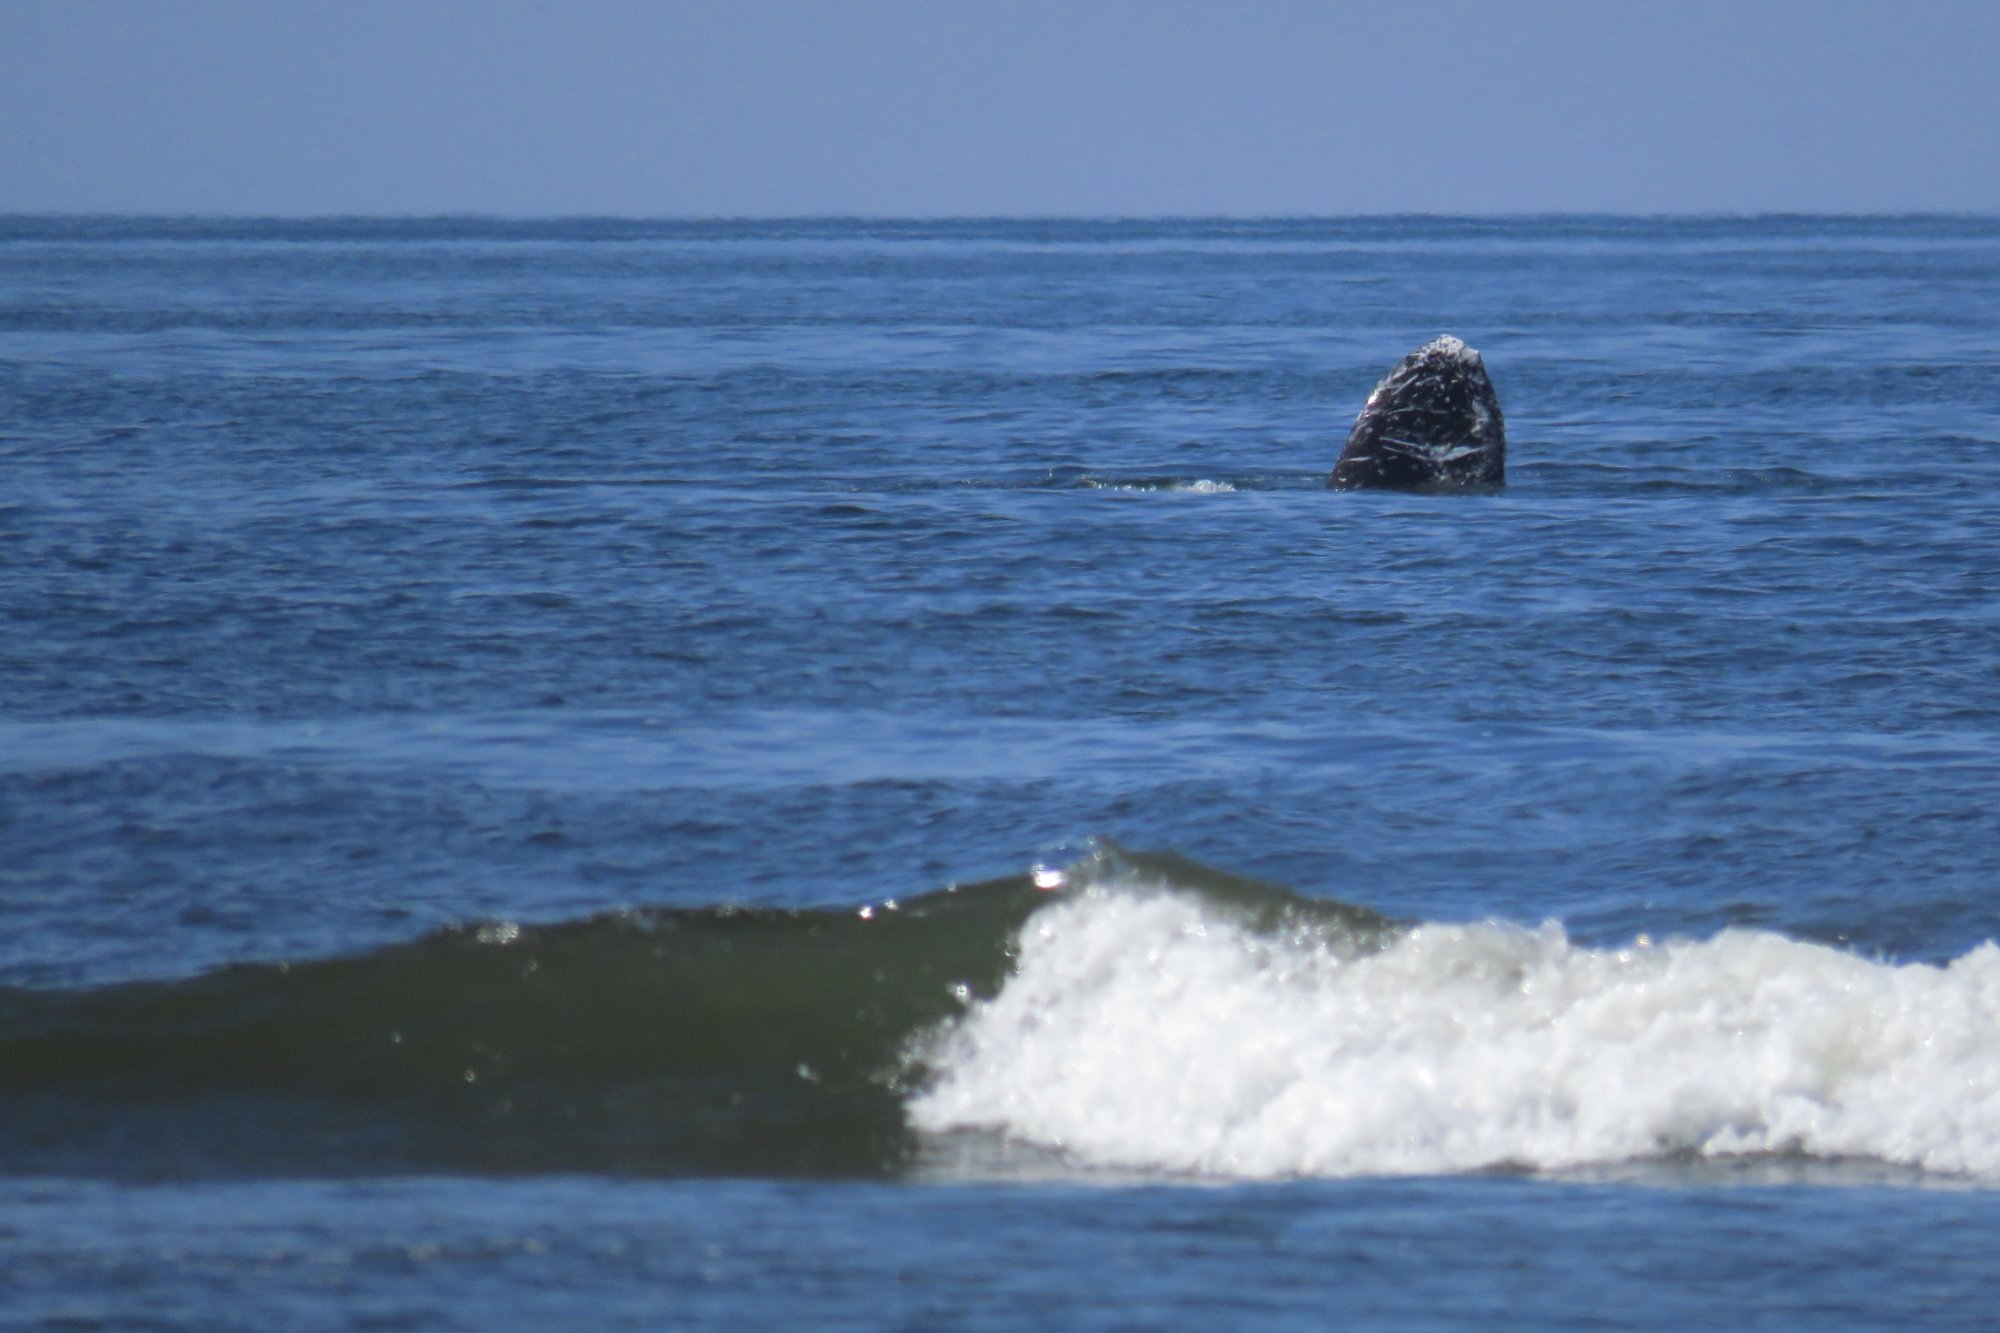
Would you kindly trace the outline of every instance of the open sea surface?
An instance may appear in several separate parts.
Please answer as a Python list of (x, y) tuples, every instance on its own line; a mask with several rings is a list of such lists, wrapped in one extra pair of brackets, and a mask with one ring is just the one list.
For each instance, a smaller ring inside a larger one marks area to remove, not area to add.
[[(1830, 218), (964, 222), (0, 219), (0, 1328), (1993, 1327), (2000, 1309), (2000, 219)], [(1406, 352), (1444, 332), (1481, 349), (1508, 418), (1508, 486), (1488, 493), (1327, 492), (1324, 480), (1367, 391)]]

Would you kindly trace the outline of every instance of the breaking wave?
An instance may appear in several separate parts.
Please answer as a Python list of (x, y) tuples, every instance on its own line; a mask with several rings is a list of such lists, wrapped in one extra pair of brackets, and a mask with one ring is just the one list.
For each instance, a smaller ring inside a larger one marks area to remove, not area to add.
[(1092, 888), (1027, 923), (1016, 976), (952, 1027), (934, 1055), (939, 1076), (911, 1105), (913, 1123), (930, 1132), (981, 1128), (1057, 1149), (1086, 1164), (1244, 1177), (1458, 1172), (1496, 1168), (1556, 1171), (1646, 1158), (1775, 1154), (1861, 1158), (2000, 1181), (2000, 950), (1987, 943), (1946, 966), (1886, 964), (1772, 933), (1732, 929), (1713, 938), (1595, 950), (1574, 945), (1554, 922), (1532, 930), (1496, 924), (1414, 926), (1372, 953), (1345, 949), (1318, 937), (1260, 932), (1218, 915), (1198, 897)]
[(0, 990), (0, 1172), (151, 1177), (405, 1172), (894, 1175), (953, 1159), (977, 1173), (983, 1143), (1036, 1154), (1048, 1170), (1235, 1178), (1515, 1170), (1554, 1172), (1658, 1161), (1858, 1160), (2000, 1184), (2000, 949), (1987, 943), (1944, 966), (1892, 964), (1758, 930), (1596, 949), (1573, 944), (1559, 925), (1397, 923), (1361, 907), (1303, 897), (1178, 857), (1101, 845), (1071, 865), (844, 910), (648, 909), (542, 926), (489, 921), (354, 957), (236, 967), (196, 978), (70, 991)]

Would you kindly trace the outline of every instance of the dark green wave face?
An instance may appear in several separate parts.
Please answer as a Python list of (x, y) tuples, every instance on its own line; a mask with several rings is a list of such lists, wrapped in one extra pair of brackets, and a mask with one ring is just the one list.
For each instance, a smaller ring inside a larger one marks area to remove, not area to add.
[(656, 1174), (877, 1174), (898, 1171), (916, 1150), (902, 1113), (903, 1095), (925, 1074), (915, 1052), (923, 1035), (1006, 983), (1020, 925), (1053, 898), (1110, 882), (1196, 893), (1258, 930), (1329, 930), (1354, 947), (1370, 947), (1391, 925), (1366, 910), (1309, 900), (1168, 854), (1127, 853), (1107, 843), (1064, 873), (1054, 892), (1023, 875), (840, 912), (712, 907), (638, 910), (548, 926), (472, 925), (357, 957), (232, 968), (194, 979), (71, 992), (0, 991), (0, 1171), (133, 1177), (408, 1172), (622, 1172)]

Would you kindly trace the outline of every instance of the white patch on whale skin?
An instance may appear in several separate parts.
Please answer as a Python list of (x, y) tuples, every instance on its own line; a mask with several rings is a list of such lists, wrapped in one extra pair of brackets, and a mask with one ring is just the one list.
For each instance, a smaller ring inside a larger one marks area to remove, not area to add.
[(1439, 337), (1419, 350), (1418, 355), (1435, 352), (1469, 367), (1484, 367), (1480, 353), (1455, 336), (1447, 334)]
[[(1430, 443), (1403, 439), (1386, 435), (1381, 435), (1376, 438), (1377, 446), (1386, 446), (1390, 452), (1427, 459), (1436, 459), (1438, 455), (1438, 446)], [(1357, 459), (1373, 456), (1356, 455)]]

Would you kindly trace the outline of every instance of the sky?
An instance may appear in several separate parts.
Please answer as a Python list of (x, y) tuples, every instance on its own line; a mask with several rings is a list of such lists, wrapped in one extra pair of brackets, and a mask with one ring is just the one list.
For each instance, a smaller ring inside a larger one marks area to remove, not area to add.
[(2000, 3), (1995, 0), (1227, 0), (336, 0), (0, 0), (0, 212), (577, 216), (1274, 216), (1391, 213), (2000, 212)]

